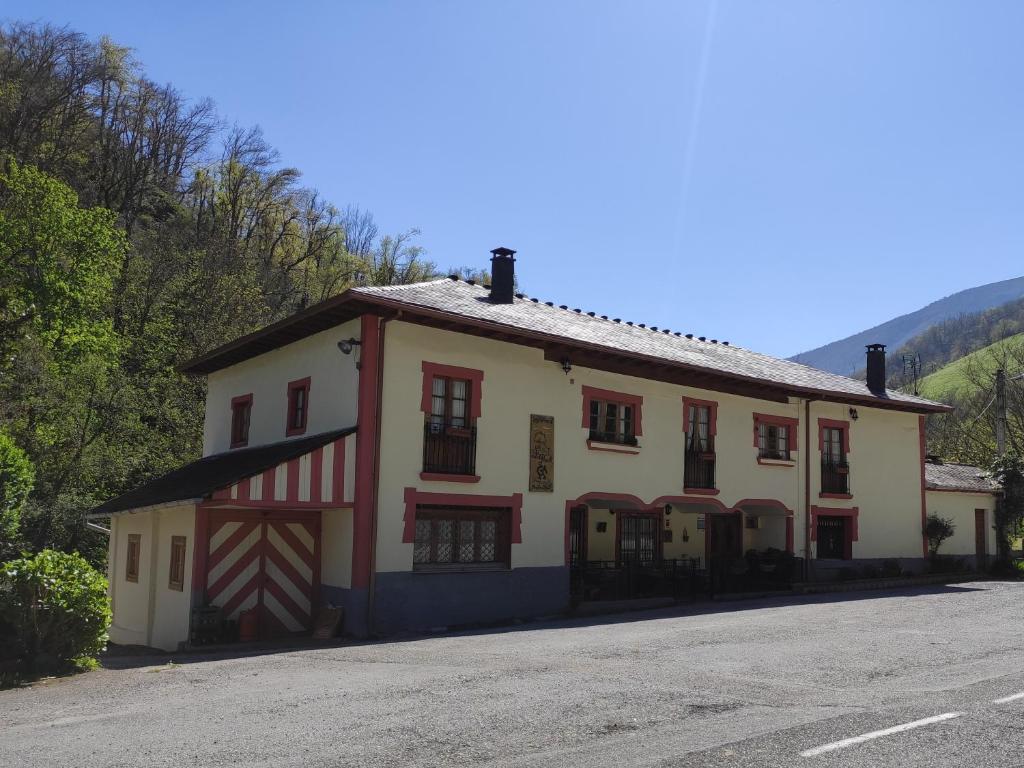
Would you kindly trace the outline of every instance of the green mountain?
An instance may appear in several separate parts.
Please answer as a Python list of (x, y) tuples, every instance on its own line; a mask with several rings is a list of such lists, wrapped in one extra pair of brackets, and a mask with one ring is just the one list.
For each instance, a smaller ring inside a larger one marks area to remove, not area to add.
[(992, 381), (995, 371), (1008, 360), (1020, 359), (1024, 354), (1024, 333), (1018, 333), (970, 353), (940, 368), (920, 381), (920, 395), (933, 400), (950, 402), (963, 400), (978, 388), (978, 379), (986, 387)]

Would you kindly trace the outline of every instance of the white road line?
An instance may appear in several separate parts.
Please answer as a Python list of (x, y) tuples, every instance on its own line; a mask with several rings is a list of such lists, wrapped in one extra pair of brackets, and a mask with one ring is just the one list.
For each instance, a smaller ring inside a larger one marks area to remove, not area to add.
[(1019, 693), (994, 700), (992, 703), (997, 704), (1002, 704), (1011, 702), (1020, 699), (1024, 699), (1024, 692)]
[(924, 726), (946, 721), (960, 716), (964, 713), (951, 712), (911, 722), (849, 738), (807, 750), (801, 753), (801, 757), (811, 757), (858, 744), (881, 737), (903, 732)]

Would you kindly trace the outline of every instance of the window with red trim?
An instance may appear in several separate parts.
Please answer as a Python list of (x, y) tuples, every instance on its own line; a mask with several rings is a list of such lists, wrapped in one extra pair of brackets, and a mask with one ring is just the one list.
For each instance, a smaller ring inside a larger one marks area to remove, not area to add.
[(301, 380), (293, 381), (288, 384), (288, 413), (286, 435), (290, 436), (304, 433), (308, 422), (310, 381), (308, 377)]
[(451, 570), (504, 568), (510, 565), (510, 540), (511, 510), (507, 508), (486, 508), (452, 507), (436, 505), (418, 505), (416, 509), (413, 560), (413, 570)]
[(607, 400), (592, 399), (590, 403), (589, 425), (590, 439), (595, 441), (628, 445), (636, 445), (635, 420), (634, 406), (630, 404)]
[(831, 494), (845, 496), (850, 494), (848, 454), (849, 450), (849, 426), (847, 422), (819, 419), (819, 445), (821, 453), (822, 470), (821, 479), (821, 495)]
[(715, 438), (717, 430), (717, 402), (683, 397), (683, 423), (685, 439), (684, 462), (684, 489), (707, 492), (714, 491), (716, 487), (716, 467)]
[(792, 451), (797, 450), (797, 433), (798, 419), (768, 414), (754, 413), (754, 445), (758, 450), (758, 460), (767, 460), (792, 461)]
[(232, 398), (231, 404), (231, 448), (241, 447), (247, 445), (251, 418), (252, 394)]
[(850, 519), (842, 516), (817, 515), (816, 520), (816, 530), (817, 548), (816, 555), (818, 559), (852, 559), (851, 550)]
[(431, 409), (429, 420), (434, 432), (450, 429), (465, 429), (470, 426), (469, 404), (471, 400), (472, 381), (446, 376), (434, 376), (432, 380)]
[(422, 361), (422, 379), (421, 409), (425, 416), (424, 422), (423, 479), (444, 479), (425, 475), (446, 475), (475, 481), (476, 437), (476, 422), (481, 414), (481, 396), (483, 371), (433, 362)]
[(584, 386), (582, 390), (583, 396), (583, 427), (589, 429), (589, 440), (599, 442), (633, 446), (637, 445), (637, 437), (642, 435), (641, 420), (642, 397), (613, 391)]

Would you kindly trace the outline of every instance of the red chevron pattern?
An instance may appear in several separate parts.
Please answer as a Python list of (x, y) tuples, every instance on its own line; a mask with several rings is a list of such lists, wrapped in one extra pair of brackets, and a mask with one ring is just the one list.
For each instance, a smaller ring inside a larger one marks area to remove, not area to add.
[(306, 513), (245, 513), (224, 511), (211, 514), (205, 587), (207, 601), (222, 608), (226, 618), (236, 619), (242, 611), (258, 608), (261, 637), (308, 632), (313, 624), (316, 592), (319, 588), (319, 515)]

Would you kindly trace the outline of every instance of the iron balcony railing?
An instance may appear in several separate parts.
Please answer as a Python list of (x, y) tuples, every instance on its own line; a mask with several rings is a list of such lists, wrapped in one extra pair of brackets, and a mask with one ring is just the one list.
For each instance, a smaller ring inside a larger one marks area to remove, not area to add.
[(454, 428), (428, 423), (424, 427), (423, 471), (427, 473), (469, 475), (475, 475), (476, 447), (476, 428)]
[(689, 448), (685, 451), (684, 468), (684, 487), (698, 489), (715, 489), (715, 470), (716, 458), (713, 448), (709, 443), (704, 451), (697, 448)]
[(849, 494), (849, 466), (847, 462), (830, 460), (822, 460), (821, 489), (823, 493)]

